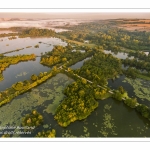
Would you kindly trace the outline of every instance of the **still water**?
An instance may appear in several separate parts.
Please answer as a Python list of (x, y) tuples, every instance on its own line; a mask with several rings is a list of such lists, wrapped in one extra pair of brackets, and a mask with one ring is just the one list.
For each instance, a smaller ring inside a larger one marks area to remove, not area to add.
[(16, 98), (8, 104), (0, 108), (0, 115), (1, 113), (0, 120), (1, 126), (21, 126), (21, 119), (25, 114), (29, 113), (34, 109), (35, 109), (44, 116), (44, 124), (32, 131), (30, 135), (19, 135), (17, 136), (24, 137), (34, 137), (39, 131), (52, 129), (56, 129), (56, 137), (149, 137), (150, 130), (150, 126), (149, 122), (138, 114), (135, 110), (128, 107), (122, 102), (119, 102), (110, 98), (103, 100), (99, 100), (99, 105), (94, 112), (92, 112), (90, 116), (84, 120), (71, 123), (68, 127), (64, 128), (60, 127), (54, 119), (54, 114), (57, 107), (61, 102), (65, 96), (62, 91), (69, 84), (74, 81), (63, 74), (59, 74), (54, 77), (50, 79), (46, 82), (42, 84), (28, 92), (21, 95)]
[[(5, 54), (5, 56), (10, 56), (17, 55), (22, 54), (20, 55), (27, 54), (31, 54), (33, 53), (39, 56), (40, 56), (42, 52), (44, 55), (44, 53), (52, 50), (54, 45), (61, 45), (65, 46), (68, 44), (66, 43), (61, 41), (61, 39), (55, 38), (19, 38), (11, 40), (8, 39), (8, 37), (5, 37), (0, 43), (0, 53), (7, 52), (14, 50), (17, 48), (24, 48), (23, 50), (18, 51)], [(20, 63), (13, 65), (11, 65), (3, 71), (3, 76), (4, 78), (5, 79), (0, 82), (0, 91), (4, 90), (9, 87), (16, 82), (30, 79), (31, 75), (34, 74), (38, 75), (40, 72), (44, 72), (50, 70), (50, 68), (42, 65), (40, 63), (40, 57), (37, 57), (35, 61), (20, 62)], [(35, 48), (33, 47), (37, 44), (39, 44), (39, 47), (40, 48)], [(33, 46), (30, 48), (26, 48), (28, 46)], [(6, 43), (10, 44), (8, 45), (10, 46), (6, 46)], [(43, 42), (40, 45), (38, 42)]]
[(82, 67), (85, 61), (89, 60), (91, 57), (88, 57), (84, 59), (85, 60), (80, 61), (75, 64), (69, 67), (72, 69), (78, 69)]
[[(13, 50), (20, 49), (24, 48), (24, 49), (19, 51), (6, 54), (4, 55), (9, 56), (10, 56), (22, 54), (29, 54), (33, 53), (37, 55), (41, 55), (41, 53), (44, 53), (48, 51), (51, 51), (54, 45), (59, 45), (57, 44), (64, 46), (65, 46), (68, 44), (64, 42), (60, 39), (56, 38), (29, 38), (31, 37), (23, 38), (18, 38), (17, 36), (17, 39), (9, 40), (8, 37), (3, 37), (5, 38), (0, 38), (0, 53), (8, 52)], [(39, 47), (40, 48), (34, 48), (35, 44), (36, 46), (38, 43)], [(31, 46), (30, 48), (26, 48), (29, 46)]]
[[(43, 130), (56, 129), (56, 137), (150, 137), (150, 125), (149, 121), (145, 119), (134, 110), (126, 106), (123, 102), (119, 102), (110, 98), (103, 100), (99, 100), (99, 105), (94, 112), (92, 112), (90, 116), (84, 120), (71, 123), (68, 127), (64, 128), (60, 127), (54, 119), (55, 111), (57, 107), (62, 101), (65, 96), (63, 93), (63, 91), (67, 85), (73, 82), (72, 79), (63, 74), (59, 74), (45, 82), (37, 87), (33, 88), (28, 92), (18, 96), (6, 105), (0, 108), (0, 126), (21, 126), (21, 119), (28, 113), (35, 109), (44, 116), (44, 124), (38, 128), (32, 131), (31, 135), (13, 135), (13, 137), (34, 137), (39, 131)], [(37, 57), (35, 61), (22, 62), (16, 65), (12, 65), (3, 72), (4, 80), (0, 82), (0, 90), (4, 90), (10, 86), (14, 83), (22, 80), (29, 79), (33, 73), (38, 75), (40, 71), (41, 72), (50, 70), (50, 68), (43, 66), (39, 63), (40, 61), (40, 57)], [(37, 49), (33, 47), (28, 49), (26, 48), (18, 52), (10, 53), (6, 55), (13, 56), (11, 55), (30, 53), (28, 52), (34, 53), (38, 55), (42, 52), (52, 50), (53, 45), (60, 43), (66, 45), (60, 39), (52, 38), (42, 38), (32, 39), (28, 38), (22, 39), (16, 39), (11, 41), (6, 38), (3, 38), (5, 43), (1, 43), (1, 52), (10, 51), (19, 47), (33, 46), (37, 44), (41, 40), (40, 48)], [(114, 89), (121, 85), (127, 90), (130, 96), (135, 96), (133, 88), (129, 83), (123, 82), (126, 76), (122, 76), (114, 81), (108, 80), (108, 86)], [(72, 66), (72, 69), (76, 69), (81, 67), (85, 60), (79, 62)], [(120, 53), (122, 54), (116, 55), (121, 58), (125, 58), (127, 54)], [(6, 43), (11, 44), (11, 48), (6, 47)], [(5, 51), (4, 51), (3, 47), (5, 47)]]

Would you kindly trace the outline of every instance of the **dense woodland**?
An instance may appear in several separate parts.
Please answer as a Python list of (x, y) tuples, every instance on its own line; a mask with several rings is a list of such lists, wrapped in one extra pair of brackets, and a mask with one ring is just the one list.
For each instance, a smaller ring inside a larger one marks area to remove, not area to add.
[(0, 34), (0, 37), (11, 37), (10, 40), (15, 39), (17, 35), (18, 36), (20, 37), (18, 38), (31, 37), (54, 37), (56, 33), (55, 32), (55, 31), (47, 29), (32, 28), (16, 27), (12, 27), (10, 28), (6, 28), (3, 30), (10, 30), (15, 32), (17, 33)]
[[(127, 68), (128, 69), (123, 69), (123, 73), (128, 77), (135, 78), (133, 79), (137, 78), (141, 78), (146, 80), (150, 80), (150, 54), (146, 55), (144, 52), (140, 51), (129, 51), (128, 53), (128, 57), (126, 59), (122, 59), (121, 61), (125, 68), (126, 66)], [(134, 58), (131, 58), (132, 57)]]
[(75, 70), (75, 74), (76, 73), (100, 85), (106, 85), (108, 79), (113, 79), (115, 78), (122, 73), (121, 66), (121, 61), (117, 58), (114, 57), (110, 54), (106, 54), (102, 52), (98, 52), (89, 60), (85, 61), (83, 66), (79, 69)]
[(142, 60), (146, 62), (149, 62), (150, 60), (150, 54), (146, 55), (143, 51), (129, 51), (128, 53), (128, 57), (129, 57), (133, 56), (135, 59)]
[(105, 49), (118, 50), (120, 50), (120, 47), (123, 47), (136, 50), (150, 50), (150, 32), (142, 31), (130, 31), (112, 26), (112, 24), (108, 22), (107, 23), (102, 21), (96, 21), (98, 22), (84, 23), (83, 23), (77, 26), (69, 27), (65, 26), (65, 28), (66, 28), (73, 31), (66, 31), (59, 34), (62, 35), (70, 39), (83, 42), (84, 40), (88, 40), (91, 42), (89, 43), (94, 43), (97, 45), (101, 46)]
[(20, 38), (27, 37), (51, 37), (55, 36), (55, 31), (54, 31), (50, 29), (51, 30), (47, 29), (42, 29), (34, 28), (31, 28), (23, 30), (20, 34), (19, 32), (19, 36)]
[(134, 67), (138, 69), (145, 70), (148, 72), (150, 72), (150, 62), (147, 62), (142, 60), (134, 59), (136, 58), (132, 59), (127, 58), (123, 60), (122, 59), (122, 63), (126, 66)]
[(57, 121), (60, 126), (64, 127), (68, 126), (71, 122), (73, 122), (77, 120), (81, 120), (87, 118), (91, 113), (94, 109), (98, 107), (98, 101), (97, 103), (96, 99), (103, 99), (107, 93), (108, 91), (97, 87), (93, 88), (93, 85), (89, 83), (84, 79), (78, 79), (78, 80), (70, 85), (67, 86), (64, 91), (64, 94), (67, 96), (58, 107), (57, 109), (54, 117)]
[(41, 57), (41, 61), (40, 63), (45, 65), (52, 66), (56, 65), (57, 64), (69, 66), (74, 64), (81, 60), (85, 59), (85, 58), (93, 55), (93, 51), (89, 49), (89, 51), (88, 49), (85, 53), (79, 52), (81, 51), (73, 52), (73, 47), (69, 45), (65, 47), (57, 45), (56, 45), (51, 52), (48, 52)]

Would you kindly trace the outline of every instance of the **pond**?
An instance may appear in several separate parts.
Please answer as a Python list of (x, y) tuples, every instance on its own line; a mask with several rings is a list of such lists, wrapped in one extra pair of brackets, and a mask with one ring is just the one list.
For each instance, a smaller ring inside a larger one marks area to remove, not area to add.
[(116, 101), (110, 98), (108, 99), (103, 101), (99, 101), (99, 105), (98, 107), (89, 117), (82, 121), (77, 121), (69, 126), (68, 125), (67, 129), (63, 129), (63, 137), (145, 137), (149, 137), (150, 126), (149, 122), (145, 119), (144, 119), (134, 110), (126, 106), (121, 102)]
[[(53, 46), (56, 45), (60, 44), (64, 46), (65, 46), (68, 44), (64, 42), (57, 38), (19, 38), (11, 40), (8, 39), (8, 37), (5, 37), (0, 43), (0, 48), (1, 46), (0, 53), (1, 53), (10, 51), (20, 47), (25, 49), (18, 51), (5, 54), (5, 56), (10, 56), (17, 55), (22, 54), (20, 55), (27, 54), (31, 54), (33, 53), (37, 55), (41, 55), (41, 53), (44, 53), (52, 50)], [(34, 74), (38, 75), (40, 72), (44, 72), (50, 70), (51, 68), (44, 66), (40, 64), (40, 57), (36, 57), (36, 60), (34, 61), (21, 62), (17, 64), (13, 65), (11, 65), (3, 71), (3, 74), (4, 80), (0, 81), (0, 91), (2, 91), (9, 87), (16, 82), (25, 80), (29, 80), (31, 75)], [(39, 44), (39, 48), (35, 48), (33, 47), (37, 44)], [(4, 45), (8, 42), (9, 46)], [(30, 48), (26, 48), (28, 46), (33, 46)], [(43, 42), (41, 44), (37, 43), (39, 42)]]
[[(3, 53), (18, 49), (20, 49), (24, 48), (24, 49), (19, 51), (13, 52), (6, 54), (4, 55), (6, 56), (10, 56), (22, 54), (31, 54), (33, 53), (37, 55), (41, 55), (41, 53), (46, 53), (44, 52), (50, 51), (52, 50), (54, 45), (59, 45), (66, 46), (67, 44), (67, 43), (62, 41), (61, 39), (57, 38), (29, 38), (31, 37), (23, 38), (18, 38), (17, 36), (17, 39), (9, 40), (8, 37), (3, 37), (5, 38), (0, 38), (0, 53)], [(38, 48), (33, 47), (38, 44), (39, 46), (39, 48)], [(4, 41), (1, 41), (2, 40)]]
[(90, 59), (92, 57), (88, 57), (84, 59), (85, 60), (80, 61), (75, 64), (69, 67), (72, 69), (78, 69), (82, 67), (85, 61)]
[[(109, 54), (111, 54), (116, 57), (120, 59), (126, 59), (128, 56), (128, 54), (124, 52), (116, 52), (118, 53), (113, 52), (110, 50), (104, 50), (104, 53)], [(135, 58), (132, 56), (133, 57), (128, 57), (131, 59)]]
[(34, 109), (35, 109), (44, 116), (44, 124), (37, 128), (33, 130), (30, 135), (14, 135), (14, 137), (34, 137), (39, 131), (52, 129), (56, 129), (56, 137), (148, 137), (150, 130), (150, 126), (149, 122), (138, 114), (135, 110), (128, 107), (122, 102), (119, 102), (110, 98), (106, 100), (99, 100), (99, 105), (97, 109), (87, 118), (83, 120), (71, 123), (68, 127), (64, 128), (58, 125), (54, 118), (54, 114), (57, 107), (65, 96), (63, 93), (63, 91), (66, 86), (74, 81), (70, 78), (65, 75), (60, 73), (46, 82), (30, 91), (19, 96), (13, 100), (8, 104), (0, 108), (0, 112), (1, 114), (0, 119), (1, 127), (8, 126), (12, 126), (16, 127), (21, 125), (21, 119), (25, 114), (29, 113)]
[[(12, 126), (21, 126), (22, 117), (26, 116), (24, 115), (28, 113), (29, 113), (34, 109), (35, 109), (43, 115), (45, 120), (44, 124), (48, 122), (50, 126), (51, 123), (53, 128), (54, 128), (54, 119), (51, 119), (51, 116), (53, 116), (55, 112), (56, 108), (57, 108), (61, 101), (64, 97), (63, 90), (66, 86), (74, 81), (63, 74), (57, 74), (56, 76), (48, 80), (42, 84), (35, 88), (34, 88), (28, 92), (18, 96), (18, 97), (13, 99), (10, 103), (0, 108), (0, 114), (1, 112), (0, 119), (0, 125), (1, 127)], [(33, 133), (29, 136), (33, 136), (35, 134)], [(40, 130), (41, 129), (37, 130), (40, 131)], [(23, 136), (25, 135), (20, 135)]]
[[(125, 58), (133, 59), (134, 57), (135, 56), (128, 57), (128, 53), (122, 52), (116, 52), (116, 53), (110, 50), (104, 50), (104, 53), (109, 54), (111, 54), (116, 57), (122, 59), (127, 59)], [(149, 51), (142, 51), (147, 55), (149, 55)]]
[(38, 74), (41, 72), (46, 72), (50, 70), (51, 68), (44, 66), (39, 63), (40, 61), (40, 57), (37, 57), (35, 61), (21, 62), (17, 64), (13, 65), (12, 65), (4, 71), (3, 70), (3, 74), (4, 80), (0, 81), (0, 91), (2, 91), (9, 87), (13, 84), (19, 81), (29, 80), (32, 74), (40, 75)]

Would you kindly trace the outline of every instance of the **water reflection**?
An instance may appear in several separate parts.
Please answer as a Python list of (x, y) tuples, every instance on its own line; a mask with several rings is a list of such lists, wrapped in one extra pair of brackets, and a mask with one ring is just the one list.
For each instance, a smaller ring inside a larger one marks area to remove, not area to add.
[(4, 71), (3, 70), (4, 81), (3, 79), (0, 83), (0, 91), (2, 91), (9, 87), (13, 84), (19, 81), (28, 80), (29, 80), (32, 74), (36, 74), (37, 76), (40, 72), (44, 72), (49, 70), (51, 69), (47, 67), (40, 64), (39, 61), (40, 63), (40, 59), (38, 56), (35, 61), (21, 62), (15, 65), (12, 65)]
[(76, 49), (72, 50), (72, 52), (78, 52), (78, 51), (82, 53), (85, 53), (85, 50), (74, 50)]
[(82, 67), (85, 61), (90, 59), (92, 57), (87, 57), (87, 58), (83, 60), (78, 62), (75, 64), (69, 67), (72, 69), (78, 69)]
[[(20, 48), (29, 46), (33, 46), (30, 48), (25, 48), (22, 50), (5, 54), (5, 56), (10, 56), (22, 54), (31, 54), (33, 53), (37, 55), (41, 55), (41, 53), (44, 53), (48, 51), (51, 51), (54, 45), (56, 45), (60, 44), (64, 46), (68, 45), (60, 39), (56, 38), (18, 38), (13, 40), (9, 40), (8, 37), (6, 37), (2, 39), (4, 39), (5, 40), (0, 42), (0, 46), (1, 48), (0, 53), (6, 52), (20, 47)], [(0, 91), (4, 90), (9, 87), (16, 82), (25, 80), (29, 80), (31, 75), (34, 74), (38, 75), (41, 71), (42, 72), (50, 70), (50, 68), (42, 65), (40, 63), (40, 57), (37, 57), (35, 61), (20, 62), (20, 63), (13, 65), (11, 65), (3, 71), (3, 76), (4, 78), (5, 79), (0, 82)], [(34, 47), (38, 42), (42, 42), (43, 43), (39, 43), (39, 48), (34, 48)], [(9, 48), (4, 44), (8, 43), (10, 47)]]
[(120, 59), (126, 59), (127, 57), (130, 59), (131, 59), (135, 58), (132, 56), (132, 57), (128, 57), (128, 56), (128, 54), (123, 52), (116, 52), (118, 53), (113, 52), (110, 50), (104, 50), (104, 53), (109, 54), (111, 54), (116, 57)]
[[(18, 49), (24, 48), (25, 49), (15, 52), (6, 54), (6, 56), (8, 56), (23, 54), (29, 54), (34, 53), (38, 55), (42, 52), (51, 51), (54, 45), (59, 45), (66, 46), (67, 44), (67, 43), (62, 41), (61, 39), (57, 38), (29, 38), (31, 37), (23, 38), (19, 38), (11, 40), (7, 39), (9, 38), (7, 37), (3, 38), (0, 38), (0, 46), (1, 48), (0, 53), (3, 53)], [(39, 48), (34, 48), (35, 44), (36, 45), (39, 44)], [(32, 47), (30, 48), (25, 48), (29, 46), (30, 46)], [(4, 41), (1, 41), (2, 40)]]

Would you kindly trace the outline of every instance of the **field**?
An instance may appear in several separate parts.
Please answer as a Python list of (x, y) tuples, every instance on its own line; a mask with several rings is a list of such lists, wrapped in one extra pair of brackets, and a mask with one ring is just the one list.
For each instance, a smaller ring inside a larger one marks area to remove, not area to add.
[(150, 20), (148, 19), (137, 19), (133, 20), (116, 20), (118, 24), (117, 27), (127, 29), (125, 30), (133, 31), (137, 30), (140, 31), (150, 31)]

